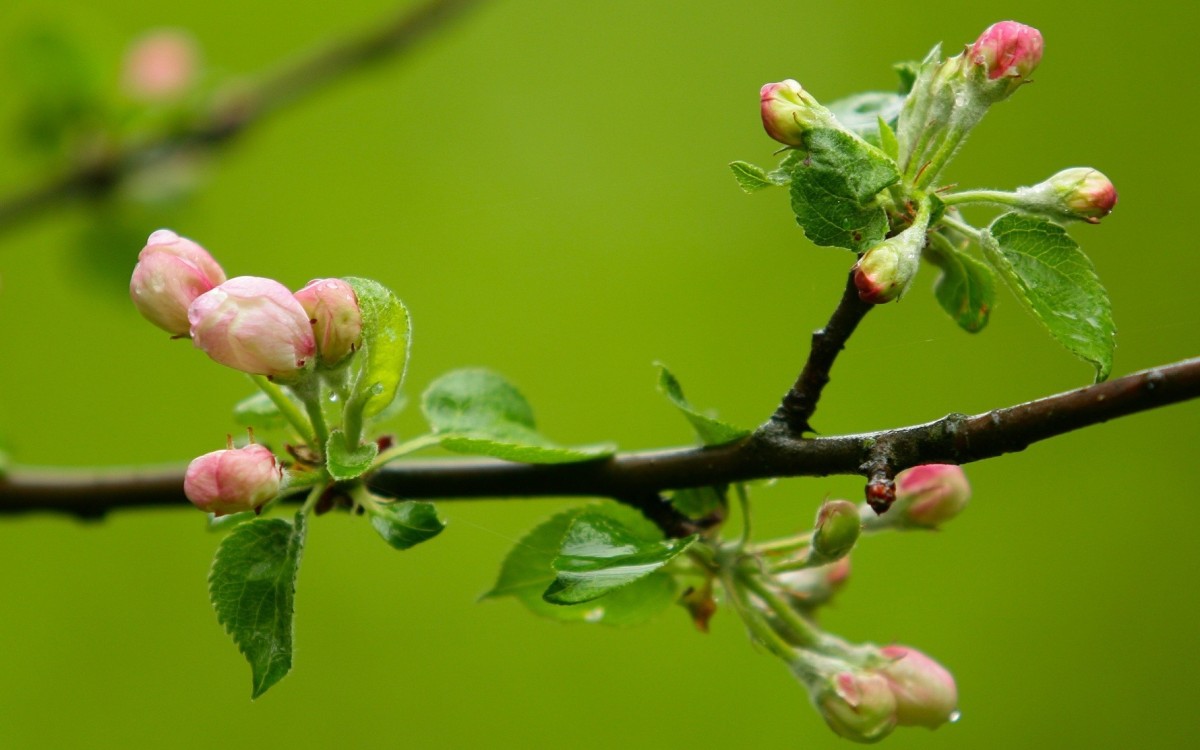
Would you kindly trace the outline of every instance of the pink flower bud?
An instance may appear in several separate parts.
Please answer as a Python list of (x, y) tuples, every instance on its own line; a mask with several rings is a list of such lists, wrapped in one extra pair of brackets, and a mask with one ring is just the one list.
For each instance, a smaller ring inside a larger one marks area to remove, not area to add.
[(127, 92), (135, 98), (152, 101), (172, 99), (186, 92), (196, 78), (198, 55), (195, 42), (190, 35), (178, 30), (158, 30), (149, 33), (132, 44), (126, 54), (123, 76), (123, 85)]
[(970, 486), (961, 467), (947, 464), (928, 464), (914, 467), (899, 473), (895, 480), (897, 498), (887, 516), (891, 516), (891, 524), (908, 527), (935, 528), (958, 515), (968, 503), (971, 493)]
[(194, 344), (219, 363), (247, 373), (287, 379), (309, 366), (316, 352), (313, 329), (305, 310), (285, 286), (271, 279), (244, 276), (229, 280), (196, 298), (187, 311)]
[(1103, 173), (1090, 168), (1078, 167), (1063, 170), (1037, 185), (1017, 189), (1016, 194), (1022, 208), (1046, 214), (1059, 219), (1076, 219), (1095, 224), (1110, 213), (1116, 205), (1118, 196), (1113, 184)]
[(984, 31), (968, 51), (970, 62), (984, 67), (988, 80), (994, 80), (1004, 77), (1023, 81), (1028, 78), (1040, 63), (1043, 51), (1043, 37), (1037, 29), (1012, 21), (1004, 21), (994, 24)]
[(877, 742), (892, 732), (897, 722), (896, 715), (897, 703), (886, 678), (873, 672), (847, 670), (836, 674), (814, 694), (814, 701), (819, 712), (833, 731), (844, 738), (863, 743)]
[(361, 340), (362, 316), (355, 292), (349, 284), (339, 279), (315, 279), (294, 295), (306, 312), (311, 322), (316, 339), (318, 355), (323, 364), (335, 365), (358, 348)]
[(760, 91), (760, 105), (763, 124), (768, 135), (783, 144), (794, 147), (804, 146), (804, 135), (812, 129), (822, 127), (840, 127), (829, 110), (821, 105), (794, 80), (789, 79), (781, 82), (765, 84)]
[(900, 255), (896, 248), (886, 242), (867, 251), (854, 266), (854, 283), (862, 301), (872, 304), (883, 304), (899, 297), (907, 285), (909, 279), (903, 271)]
[(847, 583), (851, 570), (850, 556), (846, 555), (834, 562), (829, 564), (776, 574), (776, 579), (798, 609), (807, 611), (828, 603), (832, 600), (834, 596)]
[(213, 513), (218, 516), (256, 509), (278, 494), (283, 476), (283, 469), (272, 452), (263, 446), (252, 444), (239, 449), (218, 450), (198, 457), (189, 464), (184, 478), (184, 491), (189, 500), (200, 510)]
[(905, 646), (894, 645), (881, 649), (881, 654), (892, 661), (877, 671), (887, 680), (896, 703), (896, 720), (898, 725), (923, 726), (933, 729), (956, 719), (958, 696), (954, 678), (946, 669), (923, 653)]
[(149, 236), (146, 246), (141, 250), (130, 283), (130, 294), (135, 307), (150, 322), (176, 336), (186, 336), (189, 330), (187, 309), (197, 297), (225, 281), (226, 277), (222, 269), (207, 251), (191, 240), (180, 237), (170, 230), (160, 229)]

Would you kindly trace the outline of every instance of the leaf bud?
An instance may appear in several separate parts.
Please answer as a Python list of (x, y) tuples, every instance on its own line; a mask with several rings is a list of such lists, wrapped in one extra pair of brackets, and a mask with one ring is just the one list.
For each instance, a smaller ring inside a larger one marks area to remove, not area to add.
[(944, 667), (920, 651), (904, 646), (895, 645), (882, 648), (879, 653), (890, 661), (876, 671), (887, 681), (896, 703), (896, 721), (899, 726), (923, 726), (934, 729), (946, 723), (956, 720), (958, 697), (954, 678)]
[(890, 734), (897, 724), (897, 702), (886, 679), (878, 673), (847, 668), (810, 686), (815, 706), (828, 725), (836, 734), (856, 742), (865, 743), (877, 742)]
[(244, 276), (229, 280), (196, 298), (187, 311), (194, 344), (219, 363), (244, 372), (286, 380), (292, 379), (309, 366), (316, 353), (316, 344), (312, 326), (304, 309), (287, 288), (272, 279)]
[(226, 280), (224, 272), (208, 252), (198, 244), (167, 229), (160, 229), (151, 234), (139, 255), (130, 283), (130, 296), (136, 308), (150, 322), (175, 336), (187, 336), (189, 331), (188, 308), (195, 299)]
[(818, 512), (811, 545), (813, 558), (823, 561), (832, 561), (843, 557), (851, 551), (859, 536), (862, 524), (856, 505), (846, 500), (832, 500), (823, 504)]
[(307, 314), (312, 325), (317, 347), (318, 360), (325, 365), (336, 365), (357, 349), (361, 343), (362, 323), (361, 309), (353, 288), (346, 282), (340, 279), (314, 279), (294, 295)]
[(198, 509), (218, 516), (257, 509), (278, 494), (283, 478), (283, 469), (272, 452), (263, 446), (252, 444), (242, 448), (219, 450), (202, 455), (191, 462), (186, 471), (184, 481), (184, 494)]
[(768, 135), (776, 141), (792, 147), (804, 147), (804, 136), (811, 130), (819, 128), (843, 129), (829, 110), (823, 106), (794, 80), (788, 79), (781, 82), (764, 84), (760, 91), (761, 115), (764, 127)]
[(971, 495), (970, 485), (961, 467), (947, 464), (927, 464), (913, 467), (899, 473), (895, 480), (897, 498), (890, 511), (878, 519), (888, 525), (904, 528), (936, 528), (955, 517), (966, 507)]
[(1043, 54), (1043, 37), (1037, 29), (1014, 21), (1001, 21), (987, 28), (966, 52), (967, 61), (982, 70), (986, 80), (993, 83), (980, 88), (993, 102), (1006, 98), (1028, 79), (1040, 62)]
[(1110, 213), (1117, 203), (1118, 195), (1112, 182), (1102, 173), (1094, 169), (1083, 167), (1064, 169), (1037, 185), (1020, 188), (1015, 192), (1020, 206), (1025, 210), (1045, 214), (1053, 218), (1069, 220), (1080, 220), (1095, 224)]

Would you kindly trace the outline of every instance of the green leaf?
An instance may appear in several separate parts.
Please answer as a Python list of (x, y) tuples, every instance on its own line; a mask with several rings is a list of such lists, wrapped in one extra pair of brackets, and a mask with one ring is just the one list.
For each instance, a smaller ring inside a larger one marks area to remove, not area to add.
[(810, 241), (817, 245), (843, 247), (859, 252), (867, 249), (884, 238), (889, 227), (885, 211), (874, 202), (878, 193), (898, 181), (899, 173), (894, 162), (880, 151), (842, 132), (829, 129), (817, 129), (808, 134), (808, 157), (793, 166), (790, 190), (792, 207), (797, 221)]
[(893, 70), (897, 73), (899, 80), (899, 93), (906, 96), (912, 89), (920, 70), (922, 63), (915, 61), (905, 61), (893, 65)]
[(336, 429), (330, 433), (326, 446), (326, 467), (333, 479), (340, 481), (355, 479), (368, 471), (379, 452), (377, 444), (369, 441), (361, 444), (352, 449), (347, 445), (346, 436), (342, 430)]
[(735, 441), (749, 435), (751, 431), (733, 426), (699, 412), (685, 398), (680, 383), (663, 363), (655, 363), (659, 370), (658, 388), (684, 415), (690, 423), (704, 445), (718, 445)]
[(753, 164), (742, 161), (734, 161), (729, 165), (741, 189), (747, 193), (753, 193), (765, 188), (779, 184), (771, 179), (765, 170)]
[(677, 510), (693, 520), (703, 518), (716, 511), (724, 505), (722, 494), (714, 487), (702, 487), (698, 488), (687, 488), (675, 491), (670, 499), (672, 506)]
[(105, 114), (100, 86), (99, 67), (78, 40), (64, 30), (50, 26), (40, 26), (29, 30), (14, 40), (7, 52), (17, 91), (7, 91), (9, 97), (22, 102), (21, 134), (29, 146), (48, 154), (65, 152), (78, 144), (72, 142), (104, 125)]
[(565, 533), (559, 555), (551, 562), (557, 576), (542, 596), (549, 602), (561, 604), (577, 604), (594, 600), (640, 579), (663, 567), (697, 540), (697, 534), (681, 539), (649, 541), (641, 537), (605, 513), (585, 511), (572, 520)]
[(220, 622), (250, 663), (252, 670), (252, 698), (257, 698), (289, 672), (292, 664), (295, 583), (305, 539), (305, 518), (297, 513), (294, 523), (279, 519), (259, 519), (238, 525), (221, 541), (209, 577), (210, 597)]
[(893, 123), (897, 120), (905, 99), (904, 95), (888, 92), (865, 92), (837, 100), (827, 106), (841, 124), (876, 146), (881, 145), (877, 123), (880, 119), (888, 123)]
[(517, 389), (499, 374), (483, 369), (463, 369), (447, 373), (432, 383), (423, 395), (422, 408), (433, 430), (439, 437), (443, 447), (456, 452), (493, 457), (523, 463), (564, 463), (594, 460), (611, 456), (616, 448), (609, 444), (573, 447), (563, 447), (547, 439), (536, 431), (531, 407)]
[(233, 414), (235, 423), (241, 426), (265, 431), (280, 429), (288, 426), (287, 420), (267, 395), (259, 391), (241, 400), (235, 405)]
[(617, 626), (642, 624), (676, 601), (677, 587), (674, 578), (667, 571), (659, 570), (609, 594), (601, 600), (573, 605), (552, 604), (543, 599), (542, 594), (557, 578), (551, 562), (558, 556), (567, 529), (575, 518), (585, 512), (601, 512), (618, 521), (644, 540), (661, 540), (661, 532), (634, 509), (613, 503), (575, 508), (556, 515), (539, 525), (517, 543), (506, 558), (495, 586), (484, 598), (513, 597), (535, 614), (560, 621), (596, 623)]
[(1108, 295), (1098, 280), (1092, 264), (1062, 227), (1045, 219), (1009, 212), (996, 219), (988, 229), (981, 231), (980, 239), (985, 255), (1017, 297), (1065, 348), (1094, 366), (1097, 382), (1106, 379), (1111, 371), (1115, 330)]
[(405, 550), (439, 535), (446, 525), (440, 517), (434, 505), (428, 502), (405, 501), (401, 502), (381, 503), (374, 507), (368, 507), (372, 525), (382, 538), (392, 547), (399, 550)]
[(368, 417), (377, 415), (393, 402), (404, 379), (410, 343), (410, 322), (407, 310), (401, 301), (386, 287), (370, 279), (350, 277), (344, 279), (355, 291), (362, 314), (362, 347), (357, 356), (364, 359), (351, 400), (364, 402), (363, 416)]
[(881, 150), (890, 158), (894, 160), (898, 160), (899, 148), (899, 144), (894, 131), (887, 121), (879, 116), (877, 123)]
[(925, 252), (929, 260), (941, 270), (941, 274), (935, 283), (934, 292), (939, 304), (961, 328), (972, 333), (981, 331), (987, 324), (991, 310), (995, 304), (995, 277), (989, 267), (967, 254), (954, 249), (948, 242), (944, 243), (932, 242)]

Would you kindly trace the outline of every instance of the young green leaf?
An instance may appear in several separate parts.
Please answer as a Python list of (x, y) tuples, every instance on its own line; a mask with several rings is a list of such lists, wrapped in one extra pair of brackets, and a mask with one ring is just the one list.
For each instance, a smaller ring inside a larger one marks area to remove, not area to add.
[(767, 172), (756, 165), (742, 161), (734, 161), (729, 165), (740, 188), (747, 193), (753, 193), (765, 188), (774, 186), (778, 184), (769, 177)]
[(1062, 227), (1045, 219), (1009, 212), (996, 219), (989, 228), (980, 233), (980, 241), (986, 257), (1020, 301), (1046, 328), (1055, 339), (1070, 351), (1094, 366), (1097, 382), (1106, 379), (1111, 371), (1115, 330), (1108, 295), (1098, 280), (1092, 264)]
[(704, 445), (718, 445), (735, 441), (749, 435), (751, 431), (733, 426), (699, 412), (688, 402), (677, 379), (663, 363), (655, 363), (659, 370), (658, 389), (680, 410), (690, 423)]
[(536, 431), (531, 407), (517, 389), (499, 374), (483, 369), (463, 369), (447, 373), (432, 383), (423, 395), (422, 409), (434, 432), (440, 437), (443, 447), (456, 452), (488, 456), (523, 463), (563, 463), (593, 460), (613, 455), (615, 447), (608, 444), (567, 448), (555, 444)]
[(886, 155), (893, 160), (897, 160), (899, 152), (899, 144), (894, 131), (887, 120), (880, 116), (877, 120), (878, 135), (881, 148)]
[(674, 579), (667, 571), (659, 570), (609, 594), (601, 600), (573, 605), (552, 604), (542, 598), (543, 593), (557, 578), (551, 562), (557, 557), (568, 527), (577, 516), (587, 511), (603, 512), (619, 521), (641, 538), (654, 540), (662, 538), (661, 532), (634, 509), (612, 503), (572, 509), (556, 515), (539, 525), (517, 543), (506, 557), (496, 584), (483, 598), (513, 597), (535, 614), (560, 621), (597, 623), (615, 626), (629, 626), (643, 623), (671, 605), (676, 599), (677, 587)]
[(957, 250), (947, 242), (933, 241), (925, 251), (926, 257), (942, 271), (934, 286), (935, 296), (941, 306), (960, 327), (971, 333), (981, 331), (987, 324), (991, 310), (995, 304), (995, 278), (990, 268), (969, 255)]
[(293, 523), (280, 519), (259, 519), (236, 526), (220, 543), (209, 577), (210, 597), (219, 620), (252, 667), (252, 699), (259, 696), (290, 672), (292, 661), (295, 583), (305, 538), (305, 521), (303, 515), (297, 514)]
[(606, 513), (585, 511), (574, 518), (566, 530), (559, 553), (551, 563), (558, 575), (542, 596), (549, 602), (563, 604), (578, 604), (599, 598), (659, 570), (698, 539), (696, 535), (680, 539), (650, 541), (642, 538)]
[(368, 507), (372, 525), (382, 538), (395, 549), (405, 550), (439, 535), (446, 525), (439, 515), (434, 505), (428, 502), (405, 501), (382, 503), (373, 508)]
[(898, 168), (883, 152), (843, 132), (829, 129), (817, 129), (809, 133), (807, 159), (796, 162), (792, 170), (790, 188), (792, 208), (798, 223), (810, 241), (817, 245), (842, 247), (857, 251), (865, 250), (883, 239), (888, 229), (886, 212), (874, 202), (877, 194), (899, 180)]
[(675, 491), (670, 498), (670, 502), (675, 509), (692, 519), (701, 519), (720, 509), (724, 504), (721, 492), (715, 487), (701, 487), (697, 488), (688, 488)]
[(888, 92), (865, 92), (837, 100), (828, 106), (840, 123), (876, 146), (881, 146), (880, 133), (877, 123), (881, 118), (885, 123), (894, 123), (898, 117), (903, 105), (904, 97), (899, 94)]
[(257, 392), (238, 402), (234, 407), (234, 422), (240, 426), (266, 431), (284, 428), (288, 424), (286, 419), (276, 406), (265, 393)]
[(410, 342), (410, 322), (407, 310), (401, 301), (386, 287), (370, 279), (350, 277), (344, 279), (355, 291), (362, 314), (362, 346), (358, 356), (364, 360), (351, 400), (362, 400), (365, 404), (362, 414), (367, 418), (377, 415), (393, 402), (404, 379)]
[(357, 478), (369, 470), (379, 451), (376, 443), (369, 441), (352, 448), (348, 446), (344, 432), (338, 428), (330, 433), (326, 446), (326, 467), (333, 479), (339, 481), (344, 481)]

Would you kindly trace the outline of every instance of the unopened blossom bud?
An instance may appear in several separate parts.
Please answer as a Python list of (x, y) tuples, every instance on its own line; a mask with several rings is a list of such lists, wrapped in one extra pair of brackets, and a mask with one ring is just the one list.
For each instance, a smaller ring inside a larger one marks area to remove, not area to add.
[(872, 672), (846, 669), (837, 673), (813, 690), (813, 699), (817, 709), (831, 729), (840, 736), (861, 743), (872, 743), (881, 740), (892, 732), (897, 722), (896, 713), (897, 703), (887, 681), (882, 675)]
[(318, 356), (323, 364), (334, 365), (356, 350), (361, 342), (362, 316), (357, 297), (352, 287), (342, 279), (315, 279), (294, 295), (306, 312), (311, 322), (316, 340)]
[(998, 101), (1008, 96), (1026, 81), (1039, 64), (1043, 53), (1043, 37), (1037, 29), (1012, 21), (1003, 21), (994, 24), (984, 31), (966, 53), (968, 62), (981, 68), (987, 80), (995, 83), (985, 89), (993, 101)]
[(883, 518), (890, 516), (890, 523), (895, 526), (923, 528), (935, 528), (957, 516), (965, 507), (970, 499), (971, 489), (964, 472), (959, 466), (944, 464), (927, 464), (914, 467), (899, 473), (895, 480), (897, 498), (891, 509)]
[(130, 294), (135, 307), (151, 323), (176, 336), (185, 336), (189, 333), (188, 308), (195, 299), (226, 280), (224, 272), (211, 255), (196, 243), (169, 230), (161, 229), (149, 235), (146, 246), (141, 250), (130, 283)]
[(312, 326), (304, 309), (287, 288), (272, 279), (244, 276), (229, 280), (196, 298), (187, 312), (194, 344), (219, 363), (244, 372), (288, 380), (310, 365), (316, 353), (316, 345)]
[(1030, 187), (1019, 188), (1016, 192), (1019, 205), (1026, 210), (1047, 214), (1053, 218), (1084, 221), (1095, 224), (1110, 213), (1116, 205), (1118, 197), (1114, 185), (1104, 174), (1091, 168), (1078, 167), (1062, 170), (1043, 182)]
[(923, 653), (905, 646), (894, 645), (882, 648), (879, 653), (891, 661), (877, 670), (888, 683), (896, 703), (896, 720), (898, 725), (923, 726), (934, 729), (956, 718), (958, 697), (954, 678), (945, 668)]
[(842, 128), (832, 114), (794, 80), (789, 79), (781, 82), (765, 84), (760, 91), (760, 101), (762, 121), (767, 134), (776, 141), (792, 147), (804, 147), (804, 135), (816, 128)]
[(237, 449), (218, 450), (198, 457), (189, 464), (184, 478), (184, 491), (189, 500), (199, 509), (219, 516), (256, 509), (278, 494), (283, 477), (283, 469), (272, 452), (263, 446), (253, 444)]
[(166, 29), (151, 32), (134, 42), (126, 53), (123, 75), (123, 86), (132, 97), (144, 100), (157, 101), (177, 98), (188, 90), (196, 79), (198, 55), (195, 42), (191, 36), (182, 31)]
[(819, 510), (812, 538), (812, 557), (822, 561), (832, 561), (844, 557), (852, 549), (860, 534), (862, 526), (857, 506), (846, 500), (832, 500), (823, 504)]
[(829, 564), (778, 573), (776, 579), (796, 607), (801, 610), (807, 611), (828, 603), (832, 600), (835, 594), (843, 588), (849, 577), (851, 570), (851, 556), (847, 555)]

